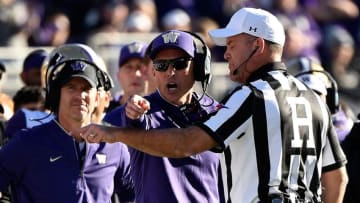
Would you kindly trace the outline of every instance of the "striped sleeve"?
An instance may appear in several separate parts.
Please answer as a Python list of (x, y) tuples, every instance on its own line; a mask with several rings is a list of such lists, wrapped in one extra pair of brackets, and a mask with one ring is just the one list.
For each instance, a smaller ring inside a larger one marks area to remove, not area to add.
[(252, 98), (251, 89), (247, 87), (242, 87), (236, 89), (228, 98), (225, 102), (224, 107), (217, 112), (217, 113), (204, 123), (197, 125), (201, 128), (207, 132), (218, 144), (221, 151), (225, 149), (223, 148), (228, 145), (231, 141), (240, 137), (243, 135), (251, 122), (251, 115), (252, 111), (247, 110), (252, 108), (251, 103)]

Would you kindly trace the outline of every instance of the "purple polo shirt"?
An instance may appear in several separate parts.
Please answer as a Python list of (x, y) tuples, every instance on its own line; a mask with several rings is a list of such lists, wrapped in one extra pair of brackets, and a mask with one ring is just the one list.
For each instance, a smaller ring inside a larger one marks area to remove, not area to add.
[[(136, 199), (136, 203), (158, 203), (177, 202), (181, 203), (190, 202), (202, 202), (215, 203), (224, 202), (219, 158), (219, 154), (208, 151), (189, 157), (183, 158), (170, 158), (153, 156), (129, 147), (131, 158), (131, 174), (135, 183)], [(204, 96), (202, 100), (189, 106), (178, 107), (166, 102), (157, 92), (145, 97), (150, 103), (150, 109), (140, 120), (131, 120), (126, 118), (124, 105), (113, 110), (105, 116), (104, 121), (119, 126), (129, 126), (142, 128), (146, 129), (184, 127), (194, 123), (207, 119), (209, 114), (217, 111), (218, 104), (215, 100), (213, 103), (209, 97)], [(207, 107), (200, 106), (200, 103), (206, 105)], [(193, 101), (197, 98), (194, 94)]]

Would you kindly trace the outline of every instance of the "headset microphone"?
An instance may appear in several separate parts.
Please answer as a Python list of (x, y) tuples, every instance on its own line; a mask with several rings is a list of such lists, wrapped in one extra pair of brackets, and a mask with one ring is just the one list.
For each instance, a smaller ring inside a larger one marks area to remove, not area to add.
[(238, 69), (250, 60), (253, 55), (255, 54), (259, 47), (257, 45), (254, 50), (250, 53), (246, 60), (236, 67), (234, 71), (233, 70), (232, 75), (236, 75), (238, 73)]

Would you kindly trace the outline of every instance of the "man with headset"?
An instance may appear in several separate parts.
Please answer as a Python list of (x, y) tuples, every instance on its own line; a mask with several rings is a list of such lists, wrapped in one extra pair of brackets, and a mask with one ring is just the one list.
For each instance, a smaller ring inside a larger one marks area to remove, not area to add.
[(344, 101), (340, 102), (340, 98), (337, 84), (336, 80), (332, 77), (330, 73), (324, 70), (320, 63), (308, 57), (299, 57), (288, 62), (287, 64), (289, 73), (293, 74), (295, 77), (304, 83), (318, 94), (323, 100), (327, 105), (331, 114), (332, 121), (339, 139), (340, 143), (343, 141), (350, 131), (353, 125), (353, 112), (349, 108)]
[[(229, 63), (230, 79), (241, 84), (223, 100), (223, 107), (214, 115), (204, 122), (185, 128), (175, 128), (145, 131), (140, 129), (120, 128), (97, 125), (90, 125), (72, 132), (81, 136), (89, 142), (115, 142), (119, 141), (137, 149), (156, 156), (181, 157), (193, 155), (211, 149), (223, 152), (222, 170), (226, 175), (224, 182), (225, 195), (228, 202), (254, 203), (299, 203), (310, 202), (341, 203), (347, 181), (347, 176), (345, 168), (346, 159), (342, 151), (331, 121), (330, 114), (324, 102), (310, 89), (286, 71), (286, 67), (281, 61), (282, 53), (285, 40), (284, 28), (277, 18), (269, 12), (261, 9), (249, 8), (242, 8), (233, 15), (225, 28), (210, 31), (209, 34), (217, 45), (226, 46), (224, 57)], [(135, 110), (142, 111), (139, 105)], [(143, 99), (140, 104), (147, 102)]]
[(97, 62), (98, 55), (90, 48), (81, 44), (67, 44), (54, 49), (50, 56), (46, 76), (46, 98), (45, 105), (56, 117), (49, 122), (26, 130), (19, 131), (0, 151), (0, 189), (2, 190), (11, 185), (12, 201), (22, 203), (33, 202), (42, 203), (57, 202), (61, 203), (68, 202), (109, 202), (113, 191), (118, 192), (121, 202), (132, 202), (134, 198), (133, 184), (130, 175), (129, 156), (127, 147), (120, 143), (108, 144), (104, 143), (98, 144), (85, 143), (80, 136), (73, 136), (69, 133), (71, 129), (87, 125), (91, 122), (91, 117), (99, 99), (98, 89), (104, 87), (105, 82), (103, 73)]
[[(145, 97), (150, 103), (146, 114), (142, 114), (135, 110), (137, 106), (142, 104), (137, 102), (143, 99), (138, 95), (133, 96), (125, 105), (108, 113), (105, 117), (104, 121), (117, 126), (124, 126), (147, 129), (168, 128), (172, 127), (183, 128), (200, 121), (206, 120), (210, 114), (216, 112), (218, 103), (205, 94), (206, 87), (202, 87), (204, 92), (197, 94), (194, 89), (195, 81), (205, 82), (210, 77), (206, 60), (210, 60), (208, 50), (204, 42), (200, 41), (200, 37), (194, 34), (176, 30), (170, 30), (159, 35), (151, 42), (147, 50), (148, 55), (152, 59), (154, 67), (152, 71), (157, 85), (157, 91)], [(206, 151), (193, 156), (177, 158), (156, 157), (129, 147), (131, 158), (131, 173), (134, 181), (136, 192), (136, 203), (184, 202), (198, 202), (219, 203), (224, 202), (223, 197), (219, 155), (210, 151)], [(196, 50), (198, 41), (200, 50)]]

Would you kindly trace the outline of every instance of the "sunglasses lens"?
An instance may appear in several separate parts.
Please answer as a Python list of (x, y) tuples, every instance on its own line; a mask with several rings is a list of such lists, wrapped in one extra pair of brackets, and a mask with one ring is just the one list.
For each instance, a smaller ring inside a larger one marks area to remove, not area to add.
[(181, 70), (187, 68), (188, 66), (188, 62), (189, 60), (190, 62), (191, 58), (178, 58), (169, 60), (164, 60), (154, 61), (153, 63), (155, 70), (161, 72), (165, 72), (168, 68), (171, 63), (171, 66), (177, 70)]
[(172, 62), (173, 67), (177, 70), (181, 70), (187, 68), (188, 66), (188, 62), (189, 60), (184, 58), (180, 58), (175, 60)]
[(164, 72), (168, 69), (169, 63), (165, 62), (162, 62), (158, 61), (160, 62), (155, 62), (153, 63), (155, 70), (160, 72)]

